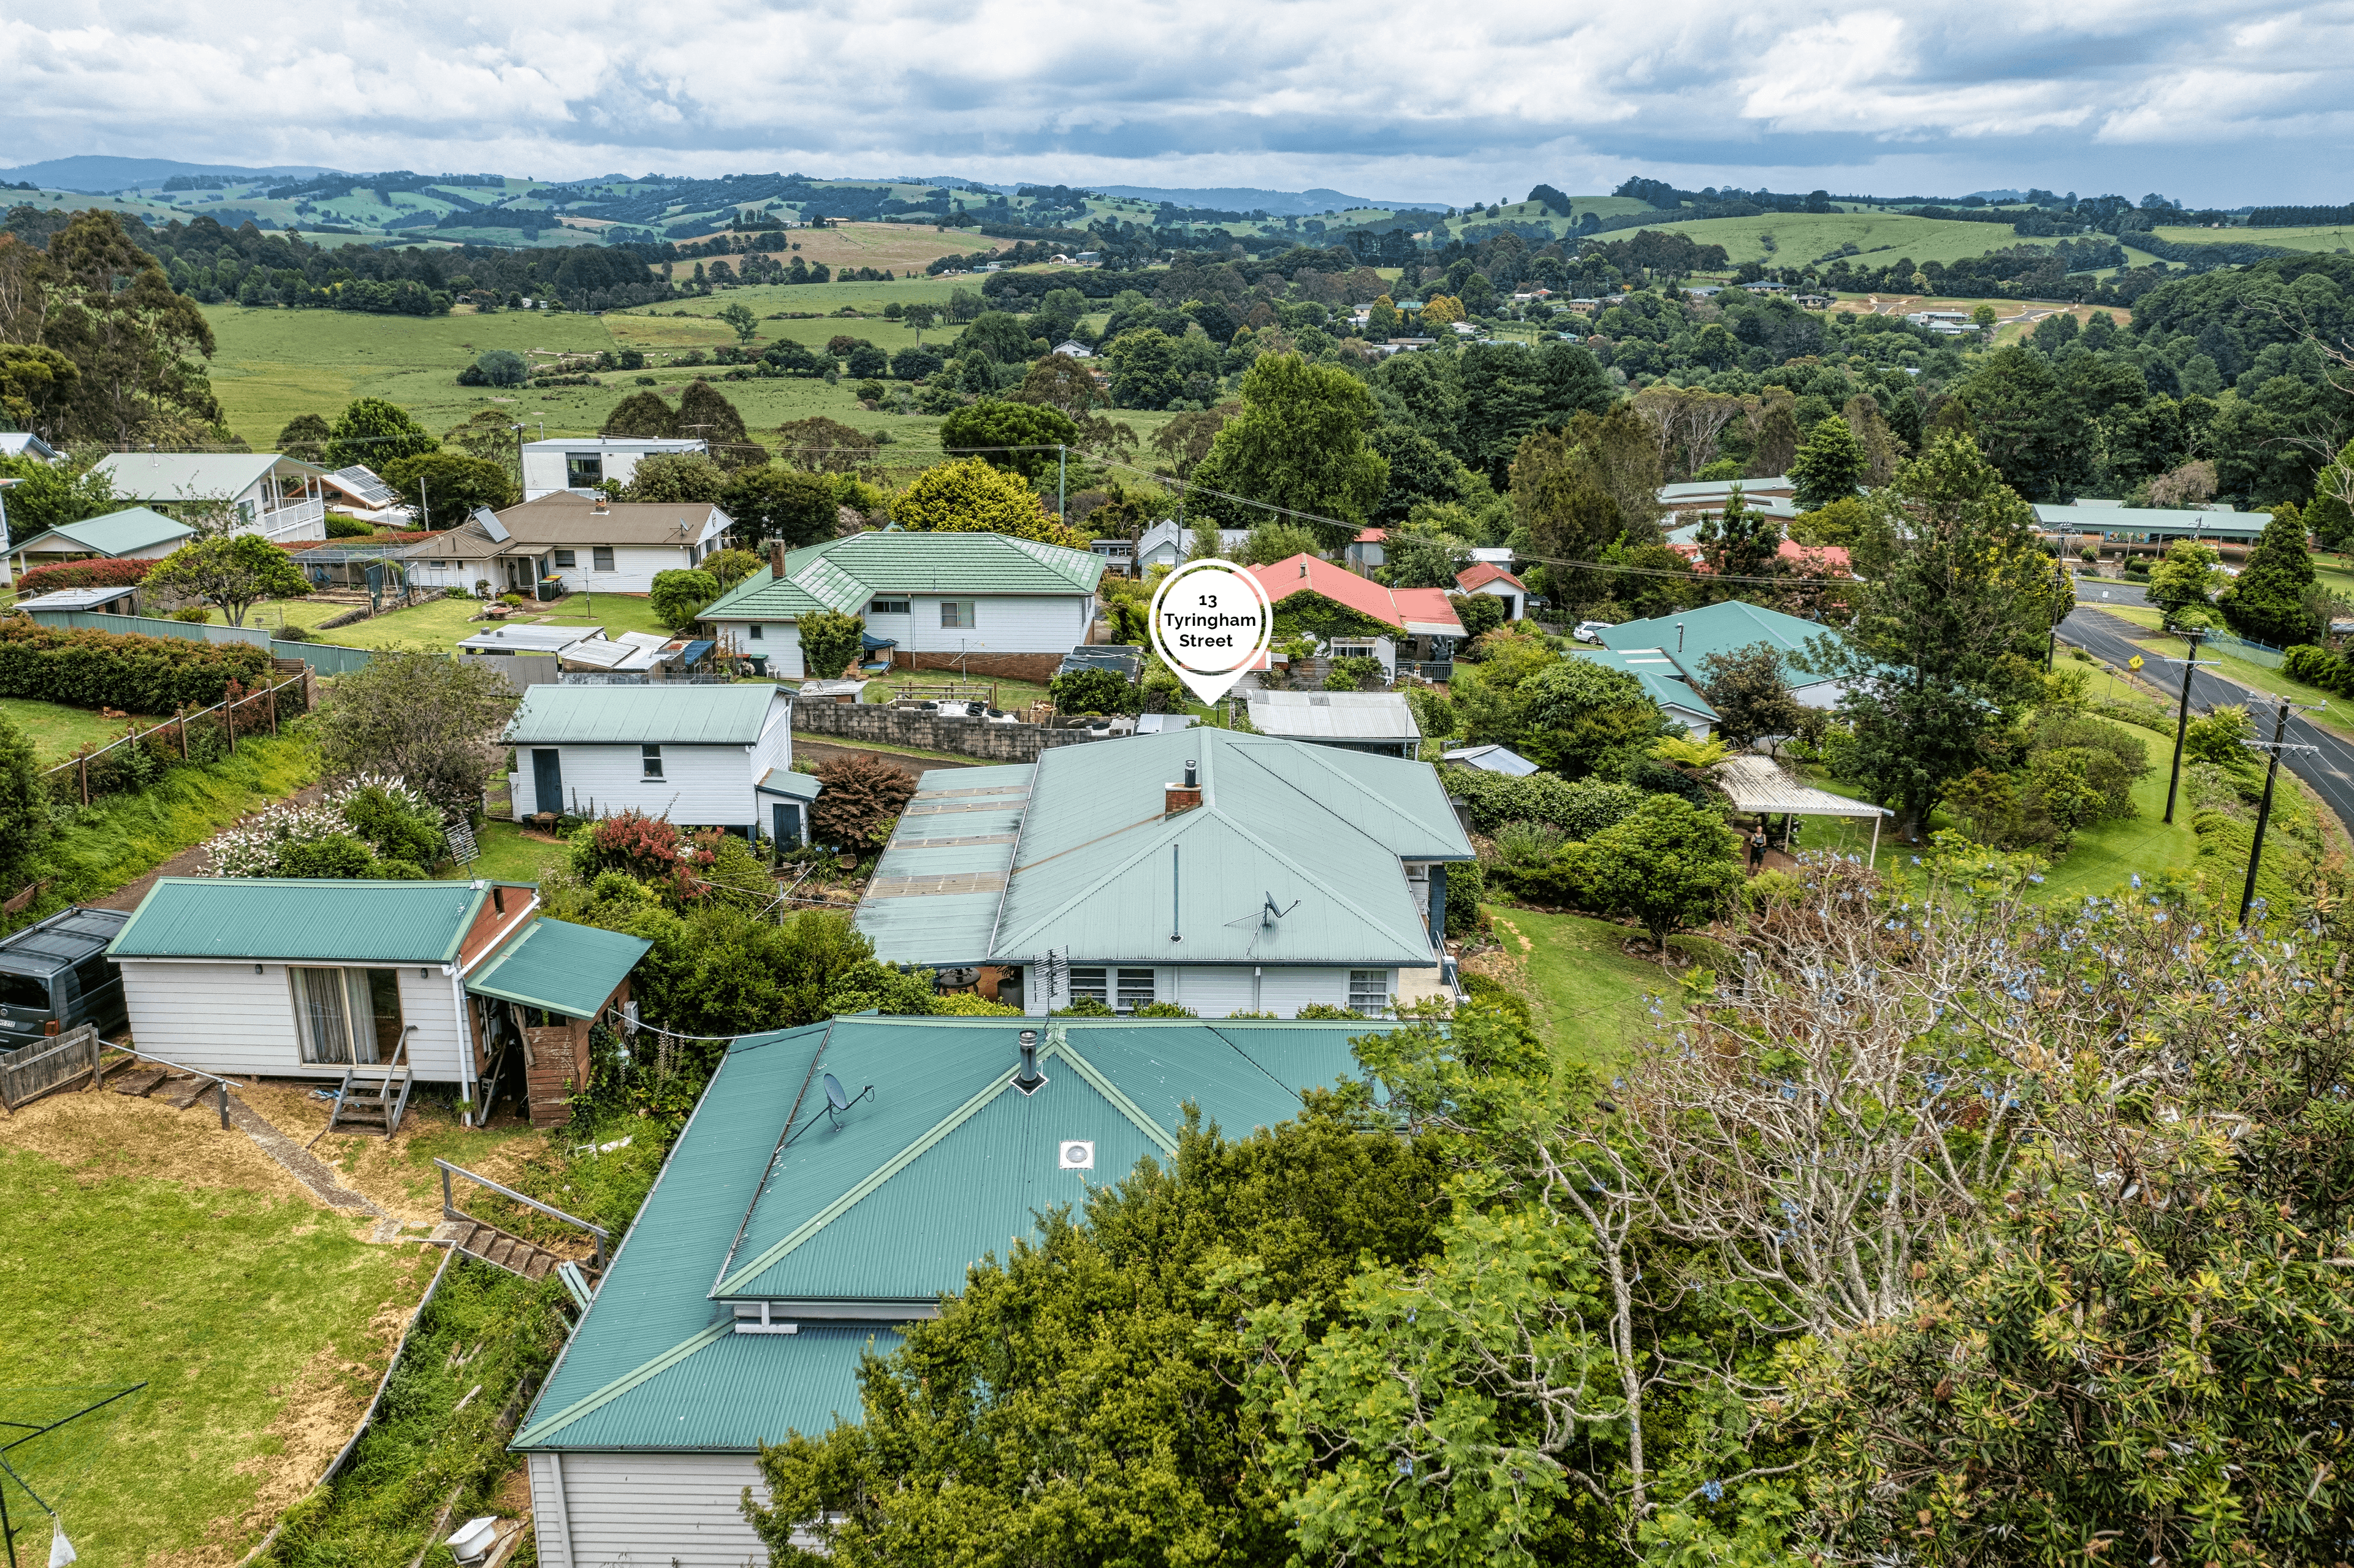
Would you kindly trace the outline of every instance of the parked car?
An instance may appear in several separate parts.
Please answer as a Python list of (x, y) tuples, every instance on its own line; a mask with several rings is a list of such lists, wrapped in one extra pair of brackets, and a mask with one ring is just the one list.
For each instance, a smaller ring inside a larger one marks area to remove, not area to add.
[(1579, 623), (1573, 632), (1574, 639), (1582, 642), (1599, 643), (1599, 630), (1608, 629), (1617, 623), (1596, 620), (1587, 620)]
[(76, 906), (0, 940), (0, 1051), (12, 1050), (91, 1022), (105, 1035), (128, 1026), (128, 1018), (120, 968), (104, 955), (115, 936), (131, 919), (130, 912)]

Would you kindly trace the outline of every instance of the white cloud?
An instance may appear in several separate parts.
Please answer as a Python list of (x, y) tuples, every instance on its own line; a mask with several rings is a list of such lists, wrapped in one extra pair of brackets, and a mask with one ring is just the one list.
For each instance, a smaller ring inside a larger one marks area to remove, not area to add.
[(1549, 5), (1513, 0), (1454, 11), (1395, 4), (1149, 0), (1110, 8), (1062, 0), (680, 0), (654, 14), (609, 0), (515, 13), (448, 0), (368, 10), (257, 0), (33, 7), (0, 4), (0, 58), (9, 62), (0, 144), (12, 163), (94, 152), (231, 163), (504, 171), (562, 177), (624, 171), (944, 174), (1150, 185), (1327, 185), (1368, 195), (1457, 201), (1518, 195), (1535, 180), (1589, 190), (1640, 171), (1687, 183), (1952, 193), (1994, 183), (2165, 189), (2191, 200), (2310, 199), (2334, 178), (2321, 159), (2279, 157), (2289, 138), (2342, 133), (2347, 69), (2348, 13), (2329, 5), (2285, 14), (2250, 1), (1994, 0), (1836, 7), (1797, 0), (1699, 6)]

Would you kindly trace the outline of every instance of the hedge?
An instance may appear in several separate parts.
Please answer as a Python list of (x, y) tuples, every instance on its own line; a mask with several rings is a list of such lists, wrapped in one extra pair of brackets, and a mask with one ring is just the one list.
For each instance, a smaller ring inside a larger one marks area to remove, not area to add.
[(16, 581), (20, 598), (68, 588), (134, 586), (142, 582), (157, 563), (152, 560), (96, 557), (37, 567), (26, 571)]
[[(216, 709), (185, 721), (168, 721), (138, 730), (135, 739), (84, 747), (73, 757), (43, 771), (43, 781), (51, 798), (61, 804), (145, 789), (175, 768), (217, 764), (233, 752), (231, 727), (223, 709)], [(305, 711), (303, 683), (290, 679), (274, 698), (260, 694), (241, 698), (234, 710), (228, 710), (237, 736), (264, 736)]]
[(1551, 824), (1572, 840), (1585, 841), (1632, 814), (1644, 800), (1644, 792), (1628, 785), (1589, 779), (1572, 782), (1546, 773), (1513, 777), (1467, 767), (1445, 766), (1439, 770), (1448, 796), (1462, 800), (1474, 831), (1491, 836), (1508, 821)]
[(2299, 644), (2285, 651), (2282, 670), (2292, 679), (2338, 695), (2354, 697), (2354, 664), (2340, 655), (2309, 644)]
[(26, 617), (0, 618), (0, 695), (48, 701), (88, 709), (112, 707), (133, 713), (164, 716), (184, 706), (204, 707), (221, 702), (232, 679), (249, 689), (270, 683), (271, 670), (269, 650), (249, 642), (213, 642), (44, 626)]

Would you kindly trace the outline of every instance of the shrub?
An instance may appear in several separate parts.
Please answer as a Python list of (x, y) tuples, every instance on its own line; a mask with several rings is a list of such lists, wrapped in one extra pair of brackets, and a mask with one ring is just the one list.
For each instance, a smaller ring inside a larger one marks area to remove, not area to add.
[(644, 884), (675, 883), (685, 864), (681, 832), (673, 823), (632, 810), (584, 825), (572, 835), (569, 859), (572, 874), (584, 882), (594, 883), (603, 874), (617, 872)]
[(0, 695), (37, 699), (86, 708), (112, 707), (138, 714), (166, 715), (182, 706), (206, 707), (222, 701), (232, 680), (248, 689), (269, 683), (269, 651), (250, 643), (215, 643), (179, 639), (42, 626), (23, 617), (0, 620)]
[(132, 586), (142, 582), (155, 563), (151, 560), (92, 558), (32, 567), (16, 580), (20, 597), (27, 598), (64, 588)]
[(915, 780), (894, 764), (877, 756), (854, 754), (826, 760), (814, 772), (823, 789), (810, 809), (811, 832), (821, 842), (859, 853), (885, 844), (899, 816), (915, 791)]
[(1482, 926), (1479, 906), (1486, 899), (1485, 876), (1478, 862), (1451, 863), (1446, 870), (1445, 936), (1460, 938), (1473, 935)]
[(1448, 766), (1440, 769), (1448, 796), (1463, 800), (1473, 829), (1491, 837), (1511, 821), (1548, 823), (1572, 840), (1588, 839), (1628, 817), (1642, 803), (1643, 793), (1628, 786), (1588, 779), (1573, 783), (1547, 774), (1513, 778), (1474, 768)]
[(444, 844), (438, 821), (423, 797), (397, 779), (364, 777), (329, 790), (316, 805), (282, 805), (217, 837), (210, 850), (213, 875), (227, 877), (357, 878), (423, 879), (423, 866), (438, 861)]
[(2292, 679), (2338, 695), (2354, 696), (2354, 663), (2338, 654), (2307, 643), (2287, 649), (2283, 666), (2284, 672)]
[(1352, 1020), (1364, 1018), (1365, 1014), (1355, 1010), (1329, 1003), (1312, 1003), (1298, 1010), (1294, 1017), (1300, 1020)]
[(183, 606), (172, 611), (170, 620), (186, 624), (201, 624), (210, 620), (210, 610), (203, 605)]
[(656, 617), (674, 630), (691, 623), (703, 609), (719, 597), (719, 584), (709, 572), (690, 568), (658, 571), (652, 583), (650, 604)]
[(804, 671), (808, 678), (823, 680), (840, 678), (862, 652), (864, 629), (862, 618), (832, 611), (820, 611), (802, 617), (797, 625)]
[(1116, 1017), (1116, 1012), (1109, 1005), (1093, 997), (1081, 997), (1073, 1001), (1069, 1006), (1053, 1011), (1053, 1016), (1101, 1017)]
[(1056, 713), (1066, 715), (1116, 715), (1135, 712), (1137, 691), (1124, 676), (1114, 671), (1102, 669), (1082, 669), (1057, 673), (1049, 683), (1049, 692)]
[(1344, 656), (1331, 661), (1322, 684), (1327, 691), (1365, 691), (1378, 689), (1383, 680), (1383, 669), (1378, 659), (1367, 656)]
[(358, 519), (335, 514), (328, 514), (325, 523), (325, 532), (328, 538), (372, 537), (376, 531), (372, 525)]

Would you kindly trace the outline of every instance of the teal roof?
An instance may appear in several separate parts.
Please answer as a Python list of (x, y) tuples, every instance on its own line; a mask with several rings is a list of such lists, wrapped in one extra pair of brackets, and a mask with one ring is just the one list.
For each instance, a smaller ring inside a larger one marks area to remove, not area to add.
[[(930, 965), (1028, 961), (1051, 948), (1079, 962), (1426, 967), (1437, 962), (1421, 905), (1408, 889), (1402, 861), (1469, 860), (1473, 854), (1431, 765), (1306, 743), (1198, 727), (1052, 749), (1031, 767), (928, 773), (926, 812), (909, 809), (859, 907), (857, 923), (886, 960)], [(1189, 759), (1198, 764), (1203, 805), (1165, 817), (1164, 787), (1182, 779)], [(1271, 922), (1257, 917), (1268, 897), (1285, 913)]]
[(1623, 651), (1578, 645), (1570, 649), (1568, 656), (1577, 657), (1634, 675), (1648, 695), (1662, 708), (1677, 707), (1713, 722), (1719, 715), (1693, 686), (1687, 683), (1674, 662), (1658, 649), (1631, 649)]
[(142, 505), (53, 527), (13, 547), (17, 551), (86, 550), (101, 556), (117, 556), (191, 536), (194, 529), (184, 523)]
[(254, 959), (291, 961), (440, 964), (455, 961), (476, 912), (492, 895), (487, 885), (451, 882), (166, 877), (157, 881), (108, 949), (111, 957)]
[[(1059, 1020), (1040, 1033), (1043, 1086), (1026, 1097), (1013, 1086), (1023, 1020), (864, 1016), (737, 1042), (728, 1051), (515, 1442), (517, 1448), (747, 1450), (861, 1414), (855, 1375), (862, 1352), (893, 1348), (892, 1321), (928, 1314), (938, 1296), (961, 1288), (969, 1268), (1036, 1234), (1037, 1213), (1125, 1178), (1144, 1157), (1167, 1162), (1189, 1102), (1231, 1136), (1292, 1118), (1304, 1090), (1358, 1075), (1350, 1040), (1389, 1025), (1364, 1022)], [(737, 1335), (714, 1301), (767, 1300), (799, 1324), (794, 1335)], [(827, 1116), (820, 1075), (832, 1073), (855, 1101), (836, 1118)], [(1059, 1150), (1073, 1139), (1095, 1144), (1093, 1170), (1064, 1170)]]
[(471, 992), (551, 1011), (576, 1018), (593, 1019), (652, 945), (649, 940), (543, 917), (508, 943), (467, 982)]
[(967, 595), (1084, 596), (1092, 594), (1105, 569), (1105, 559), (1093, 554), (992, 533), (869, 531), (789, 553), (782, 580), (764, 567), (700, 613), (703, 620), (790, 620), (821, 610), (859, 614), (874, 596), (931, 593)]
[(755, 789), (760, 792), (782, 796), (801, 800), (812, 800), (822, 792), (822, 785), (813, 775), (785, 769), (769, 769), (758, 783)]
[(1605, 648), (1614, 652), (1655, 649), (1664, 652), (1682, 673), (1688, 683), (1704, 678), (1704, 660), (1764, 641), (1780, 651), (1794, 672), (1814, 673), (1806, 662), (1808, 642), (1814, 638), (1839, 635), (1834, 628), (1738, 600), (1728, 600), (1707, 607), (1605, 628), (1597, 633)]
[(753, 745), (767, 726), (772, 705), (791, 699), (772, 683), (756, 682), (724, 685), (657, 683), (633, 686), (541, 684), (530, 687), (502, 737), (509, 744), (655, 744)]

